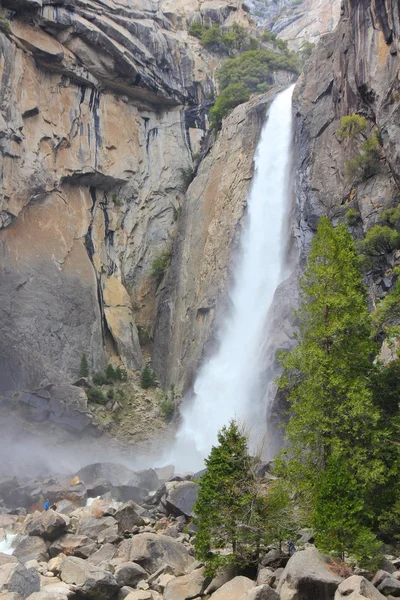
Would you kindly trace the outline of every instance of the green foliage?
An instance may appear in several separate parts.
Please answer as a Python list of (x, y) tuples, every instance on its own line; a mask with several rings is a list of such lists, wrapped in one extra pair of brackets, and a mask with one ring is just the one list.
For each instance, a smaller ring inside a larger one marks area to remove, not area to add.
[(107, 402), (107, 398), (102, 390), (101, 390), (97, 388), (92, 388), (85, 391), (89, 402), (92, 403), (96, 404), (105, 405)]
[(215, 130), (219, 130), (223, 118), (229, 114), (233, 108), (246, 101), (249, 99), (250, 95), (249, 91), (246, 85), (242, 83), (230, 84), (226, 89), (224, 89), (213, 106), (210, 111), (210, 118), (211, 128)]
[(186, 191), (194, 177), (194, 171), (193, 167), (188, 167), (179, 169), (182, 177), (183, 186)]
[(105, 374), (108, 382), (111, 382), (116, 380), (116, 374), (113, 366), (111, 365), (113, 364), (108, 364), (106, 370)]
[(287, 389), (291, 417), (287, 427), (290, 449), (284, 452), (281, 468), (293, 486), (304, 509), (316, 528), (320, 545), (341, 554), (349, 550), (364, 560), (377, 547), (372, 529), (373, 518), (369, 501), (373, 489), (383, 481), (384, 465), (378, 453), (378, 427), (380, 413), (373, 400), (370, 382), (373, 367), (369, 359), (376, 347), (370, 337), (371, 328), (365, 291), (353, 240), (344, 225), (333, 227), (326, 217), (320, 220), (301, 284), (302, 301), (299, 313), (299, 344), (291, 351), (281, 356), (285, 371), (279, 386)]
[(165, 420), (168, 422), (172, 419), (175, 409), (174, 394), (168, 393), (164, 393), (161, 389), (158, 394), (158, 400), (161, 411)]
[(392, 252), (400, 247), (400, 233), (393, 229), (387, 226), (374, 225), (367, 233), (364, 239), (360, 242), (359, 247), (361, 252), (371, 257), (376, 258), (383, 257), (388, 253)]
[(93, 375), (92, 379), (94, 384), (98, 386), (104, 385), (108, 383), (108, 380), (106, 374), (103, 372), (97, 372)]
[(89, 367), (87, 359), (86, 353), (82, 353), (79, 370), (79, 377), (82, 378), (88, 378), (89, 376)]
[(362, 116), (358, 114), (352, 114), (354, 115), (345, 116), (341, 118), (340, 126), (337, 131), (337, 134), (340, 139), (347, 140), (367, 131), (368, 127), (368, 123), (366, 119)]
[(360, 153), (346, 163), (346, 176), (348, 180), (353, 182), (358, 180), (362, 180), (379, 172), (380, 164), (379, 149), (380, 145), (377, 130), (374, 134), (367, 138), (360, 146)]
[(256, 481), (251, 469), (252, 461), (247, 449), (247, 439), (232, 420), (228, 427), (224, 427), (218, 434), (218, 445), (213, 447), (206, 463), (207, 472), (201, 477), (198, 499), (194, 507), (195, 521), (197, 528), (195, 543), (196, 557), (206, 565), (207, 573), (211, 575), (228, 565), (244, 566), (252, 562), (257, 552), (262, 536), (262, 522), (264, 518), (265, 503), (263, 498), (257, 494)]
[(299, 66), (297, 61), (292, 55), (288, 56), (283, 56), (265, 49), (259, 50), (250, 50), (244, 53), (239, 57), (226, 60), (220, 68), (217, 75), (222, 90), (233, 84), (245, 84), (250, 92), (256, 92), (259, 84), (266, 83), (271, 84), (270, 71), (280, 69), (295, 73), (299, 73)]
[(349, 208), (347, 211), (345, 216), (348, 226), (352, 227), (358, 224), (361, 220), (361, 215), (359, 211), (353, 208)]
[(7, 19), (4, 14), (0, 11), (0, 31), (5, 34), (7, 35), (11, 34), (11, 30), (9, 21)]
[(120, 381), (122, 382), (127, 380), (127, 374), (126, 370), (120, 367), (115, 368), (109, 363), (105, 372), (98, 372), (93, 375), (93, 383), (98, 386), (110, 384)]
[(115, 206), (119, 207), (123, 204), (121, 199), (118, 197), (116, 193), (113, 193), (112, 196), (112, 200)]
[(400, 203), (396, 207), (387, 209), (383, 211), (380, 216), (380, 221), (388, 223), (391, 226), (397, 228), (395, 229), (400, 229)]
[(312, 50), (315, 48), (315, 44), (305, 41), (302, 45), (299, 52), (299, 57), (302, 64), (304, 65), (304, 64), (312, 54)]
[(199, 22), (195, 21), (191, 23), (189, 30), (189, 35), (190, 35), (199, 39), (201, 39), (203, 31), (203, 27)]
[(388, 337), (398, 337), (400, 333), (399, 327), (400, 321), (400, 278), (397, 279), (394, 287), (377, 306), (376, 310), (373, 312), (372, 317), (375, 333), (386, 332)]
[(156, 280), (160, 281), (162, 278), (170, 263), (171, 258), (172, 254), (172, 249), (167, 249), (159, 255), (152, 261), (151, 268), (151, 274)]
[(214, 23), (211, 27), (203, 29), (201, 37), (201, 44), (209, 50), (213, 51), (217, 51), (221, 49), (223, 45), (223, 37), (221, 29), (218, 24)]
[(156, 387), (157, 383), (156, 375), (153, 369), (147, 364), (144, 367), (141, 372), (140, 382), (141, 386), (143, 389), (147, 389), (151, 387)]

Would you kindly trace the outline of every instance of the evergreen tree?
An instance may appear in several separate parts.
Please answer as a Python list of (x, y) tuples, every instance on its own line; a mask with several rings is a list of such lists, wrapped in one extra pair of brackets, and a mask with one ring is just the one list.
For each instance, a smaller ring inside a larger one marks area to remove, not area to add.
[(333, 227), (329, 220), (325, 217), (320, 220), (301, 283), (302, 301), (298, 314), (299, 322), (298, 346), (281, 358), (285, 370), (280, 386), (287, 388), (291, 417), (287, 427), (287, 436), (291, 446), (285, 452), (288, 461), (283, 462), (286, 473), (302, 500), (317, 530), (317, 537), (321, 546), (342, 553), (348, 549), (361, 558), (363, 552), (377, 551), (372, 532), (373, 513), (368, 503), (372, 488), (384, 479), (384, 468), (378, 452), (378, 425), (380, 414), (374, 403), (371, 388), (373, 342), (370, 336), (371, 328), (364, 287), (353, 240), (344, 226)]
[(156, 385), (156, 377), (154, 372), (150, 367), (150, 366), (146, 364), (144, 368), (142, 369), (140, 381), (142, 389), (147, 389)]
[(111, 383), (117, 379), (116, 372), (113, 367), (112, 364), (108, 364), (105, 374), (107, 379), (109, 383)]
[[(224, 427), (218, 434), (218, 445), (213, 447), (206, 463), (207, 471), (201, 478), (198, 499), (194, 507), (197, 529), (195, 545), (197, 558), (205, 563), (209, 574), (215, 573), (219, 568), (231, 564), (243, 566), (254, 560), (264, 530), (265, 502), (263, 497), (257, 493), (256, 480), (251, 468), (252, 460), (248, 452), (247, 440), (235, 422), (231, 421), (228, 427)], [(232, 551), (228, 553), (221, 553), (222, 549)]]
[(85, 378), (89, 377), (89, 367), (87, 359), (86, 353), (82, 353), (79, 370), (79, 377), (81, 377)]

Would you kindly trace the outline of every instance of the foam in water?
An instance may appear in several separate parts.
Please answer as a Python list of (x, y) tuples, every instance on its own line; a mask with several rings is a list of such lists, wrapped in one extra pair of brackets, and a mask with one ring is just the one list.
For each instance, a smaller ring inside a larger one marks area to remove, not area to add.
[(17, 536), (17, 534), (6, 533), (5, 537), (4, 539), (0, 541), (0, 553), (2, 553), (10, 555), (13, 553), (14, 549), (13, 545), (14, 541)]
[(232, 311), (219, 330), (219, 349), (200, 369), (194, 385), (194, 400), (182, 406), (182, 421), (171, 454), (167, 459), (180, 471), (201, 469), (212, 445), (217, 441), (217, 432), (233, 418), (252, 426), (263, 421), (265, 412), (260, 406), (262, 347), (265, 341), (268, 312), (276, 289), (282, 279), (285, 241), (282, 234), (285, 213), (288, 208), (288, 184), (292, 128), (291, 99), (294, 85), (276, 97), (270, 108), (268, 118), (263, 128), (255, 159), (255, 173), (248, 203), (248, 215), (242, 238), (233, 288), (230, 292)]

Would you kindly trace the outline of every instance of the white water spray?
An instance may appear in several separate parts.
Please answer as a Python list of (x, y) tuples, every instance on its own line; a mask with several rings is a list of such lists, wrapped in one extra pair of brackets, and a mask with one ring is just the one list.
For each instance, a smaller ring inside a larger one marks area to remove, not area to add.
[(218, 431), (234, 417), (252, 427), (262, 420), (266, 430), (265, 409), (260, 411), (260, 373), (262, 369), (262, 347), (265, 341), (268, 312), (276, 289), (282, 278), (285, 240), (283, 234), (284, 215), (288, 208), (289, 185), (287, 185), (292, 129), (291, 99), (294, 85), (276, 97), (270, 108), (267, 121), (263, 128), (255, 159), (255, 173), (248, 204), (248, 215), (242, 238), (234, 285), (231, 292), (232, 310), (219, 332), (219, 349), (201, 368), (194, 384), (194, 401), (183, 406), (181, 424), (169, 459), (179, 471), (201, 469), (212, 445), (216, 442)]

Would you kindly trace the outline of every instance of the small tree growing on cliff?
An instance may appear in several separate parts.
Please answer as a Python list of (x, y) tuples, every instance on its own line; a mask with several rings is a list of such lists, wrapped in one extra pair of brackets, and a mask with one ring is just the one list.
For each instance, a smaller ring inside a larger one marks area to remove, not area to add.
[(84, 378), (90, 377), (89, 376), (89, 367), (87, 359), (86, 353), (82, 353), (79, 370), (79, 377)]

